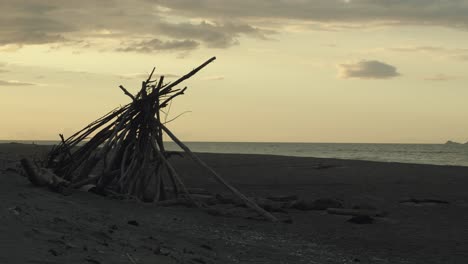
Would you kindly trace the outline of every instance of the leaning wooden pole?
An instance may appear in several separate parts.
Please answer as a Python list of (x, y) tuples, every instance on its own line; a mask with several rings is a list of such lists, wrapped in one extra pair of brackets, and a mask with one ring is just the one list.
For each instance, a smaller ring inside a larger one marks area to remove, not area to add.
[(201, 166), (208, 170), (210, 173), (216, 180), (227, 188), (235, 195), (239, 198), (249, 207), (265, 217), (269, 220), (275, 222), (279, 220), (268, 212), (249, 199), (235, 188), (227, 182), (217, 173), (202, 160), (196, 155), (184, 144), (165, 126), (161, 123), (160, 126), (169, 137), (180, 147), (189, 155), (189, 157)]

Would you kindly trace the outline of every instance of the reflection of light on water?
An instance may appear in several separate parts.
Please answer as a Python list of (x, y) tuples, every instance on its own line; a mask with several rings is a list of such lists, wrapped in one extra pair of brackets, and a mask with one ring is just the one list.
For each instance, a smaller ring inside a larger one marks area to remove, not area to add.
[[(431, 145), (427, 144), (361, 144), (305, 143), (252, 143), (192, 142), (188, 142), (187, 145), (197, 152), (232, 153), (255, 154), (265, 154), (293, 156), (331, 158), (352, 159), (393, 162), (434, 164), (443, 165), (455, 165), (468, 166), (468, 147), (455, 147), (435, 144)], [(168, 150), (170, 147), (170, 143), (168, 143)], [(175, 146), (173, 150), (178, 150)]]
[[(391, 162), (416, 163), (443, 165), (453, 165), (468, 166), (468, 145), (462, 145), (420, 144), (351, 144), (329, 143), (249, 143), (245, 142), (241, 143), (219, 142), (186, 142), (191, 149), (196, 152), (227, 153), (258, 154), (310, 157), (329, 158), (352, 159)], [(165, 142), (167, 150), (176, 151), (181, 151), (173, 142)], [(34, 141), (39, 145), (50, 145), (57, 144), (59, 141)], [(17, 141), (16, 142), (29, 144), (33, 141)], [(0, 141), (0, 143), (8, 143), (12, 141)]]

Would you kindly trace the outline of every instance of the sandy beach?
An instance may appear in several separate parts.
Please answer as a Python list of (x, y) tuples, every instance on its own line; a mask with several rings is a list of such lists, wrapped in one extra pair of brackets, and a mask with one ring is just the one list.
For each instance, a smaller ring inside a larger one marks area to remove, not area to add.
[[(238, 208), (225, 208), (232, 212), (231, 216), (214, 216), (195, 208), (179, 206), (161, 207), (136, 201), (104, 197), (88, 192), (76, 192), (69, 196), (52, 192), (46, 188), (33, 187), (21, 173), (17, 161), (22, 157), (39, 157), (48, 147), (17, 144), (0, 144), (0, 197), (2, 201), (0, 217), (0, 263), (388, 263), (468, 263), (468, 167), (441, 166), (260, 155), (216, 154), (198, 154), (201, 158), (241, 191), (252, 197), (265, 197), (283, 195), (296, 195), (307, 201), (328, 198), (343, 202), (344, 208), (372, 208), (384, 213), (369, 224), (355, 224), (348, 221), (351, 217), (330, 214), (325, 210), (304, 210), (290, 209), (274, 214), (282, 219), (290, 219), (289, 223), (272, 223), (251, 218)], [(174, 156), (172, 160), (188, 185), (205, 189), (214, 193), (224, 193), (223, 189), (202, 170), (183, 157)]]

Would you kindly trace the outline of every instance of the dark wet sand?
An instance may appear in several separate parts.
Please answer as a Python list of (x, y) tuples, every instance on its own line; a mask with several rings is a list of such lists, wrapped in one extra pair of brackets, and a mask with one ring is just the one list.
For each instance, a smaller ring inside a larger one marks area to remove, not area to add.
[[(44, 151), (44, 147), (14, 144), (0, 144), (0, 263), (298, 263), (468, 263), (468, 167), (439, 166), (258, 155), (200, 154), (201, 158), (242, 191), (251, 196), (298, 194), (302, 199), (333, 198), (343, 200), (347, 209), (357, 205), (372, 206), (389, 213), (386, 217), (376, 219), (375, 224), (359, 225), (348, 223), (349, 216), (330, 215), (323, 211), (305, 211), (291, 210), (277, 216), (292, 219), (292, 224), (265, 222), (245, 219), (243, 212), (236, 217), (213, 216), (193, 208), (175, 207), (159, 207), (134, 201), (121, 201), (79, 191), (68, 197), (45, 189), (32, 187), (26, 179), (14, 170), (20, 156), (37, 155)], [(216, 192), (224, 191), (206, 173), (183, 158), (173, 157), (173, 164), (179, 168), (188, 185)], [(443, 200), (449, 204), (416, 204), (399, 202), (409, 198)], [(127, 224), (134, 219), (138, 225)]]

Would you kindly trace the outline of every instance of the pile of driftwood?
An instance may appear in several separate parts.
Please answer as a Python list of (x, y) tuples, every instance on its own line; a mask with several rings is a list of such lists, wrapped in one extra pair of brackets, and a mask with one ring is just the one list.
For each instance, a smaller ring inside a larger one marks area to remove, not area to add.
[(277, 221), (275, 217), (238, 191), (200, 159), (169, 130), (161, 119), (161, 114), (171, 101), (186, 91), (187, 87), (181, 89), (176, 87), (216, 59), (213, 57), (187, 74), (175, 81), (166, 83), (163, 76), (157, 79), (152, 79), (155, 68), (146, 80), (142, 82), (141, 88), (136, 95), (131, 94), (126, 88), (120, 86), (121, 90), (131, 99), (130, 103), (107, 114), (93, 122), (73, 135), (66, 139), (61, 135), (62, 142), (50, 151), (42, 168), (37, 168), (29, 160), (22, 160), (22, 164), (31, 181), (37, 185), (49, 185), (62, 192), (76, 189), (89, 184), (94, 184), (97, 192), (111, 192), (131, 196), (147, 202), (160, 202), (182, 197), (197, 206), (202, 208), (206, 205), (190, 193), (175, 168), (169, 161), (171, 153), (165, 150), (163, 139), (164, 133), (183, 150), (188, 157), (207, 170), (217, 181), (228, 189), (247, 206), (255, 210), (268, 220)]

